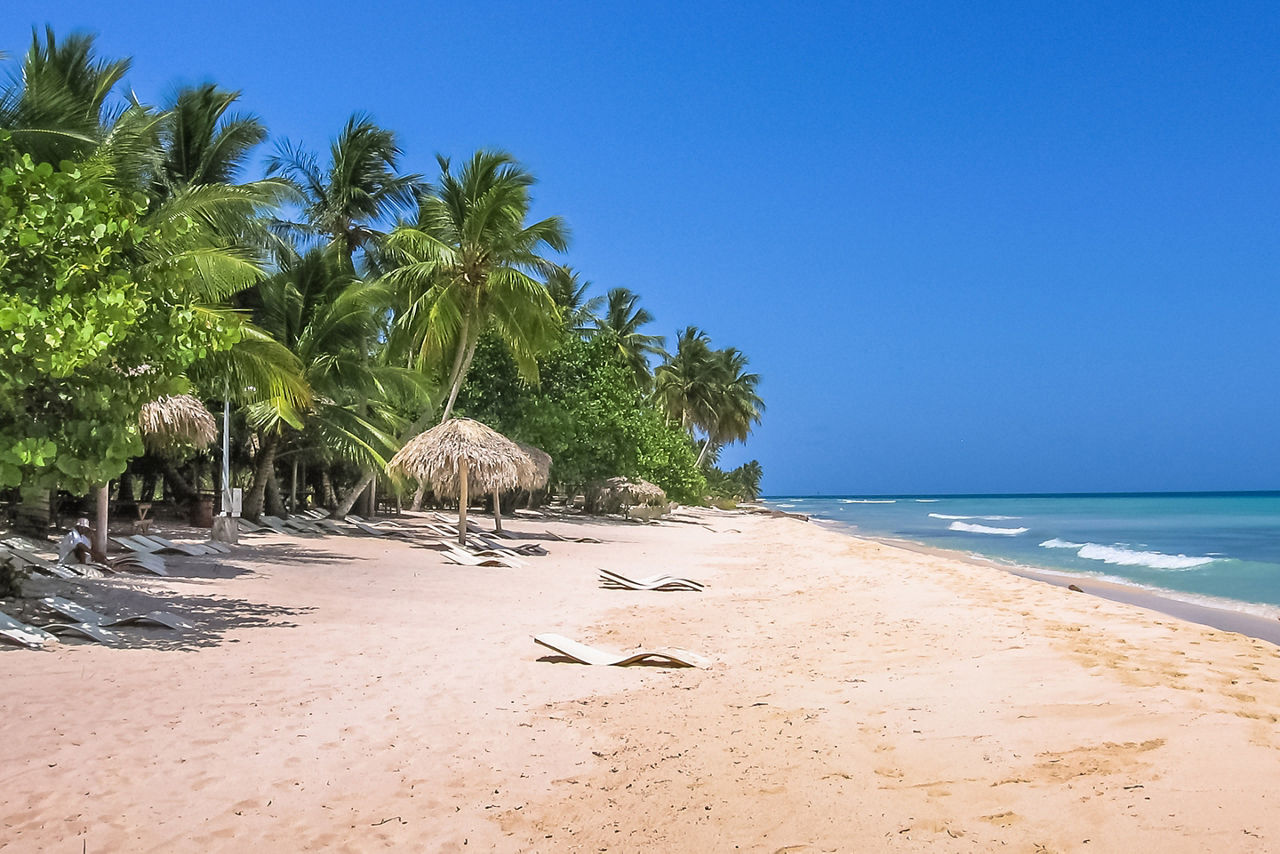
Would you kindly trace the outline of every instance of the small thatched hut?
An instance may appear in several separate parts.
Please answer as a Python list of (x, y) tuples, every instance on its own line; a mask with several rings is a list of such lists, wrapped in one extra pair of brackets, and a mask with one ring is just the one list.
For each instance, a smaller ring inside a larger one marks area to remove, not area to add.
[(643, 505), (660, 506), (666, 504), (666, 493), (659, 487), (641, 479), (630, 479), (622, 477), (615, 477), (589, 485), (586, 491), (586, 508), (588, 512), (601, 513), (618, 513), (624, 507)]
[(528, 464), (521, 467), (520, 488), (531, 492), (546, 487), (549, 481), (549, 475), (552, 462), (552, 457), (544, 451), (534, 446), (523, 443), (516, 442), (517, 447), (521, 450), (528, 459)]
[(498, 492), (516, 487), (520, 482), (520, 467), (532, 463), (515, 443), (480, 422), (464, 418), (453, 418), (415, 437), (405, 444), (387, 464), (388, 473), (400, 473), (429, 485), (438, 496), (459, 498), (459, 542), (465, 545), (466, 527), (466, 512), (470, 491), (494, 494), (496, 530), (501, 530), (500, 513), (497, 497)]
[(218, 436), (218, 426), (215, 418), (197, 397), (187, 394), (161, 397), (144, 405), (139, 414), (139, 424), (148, 447), (153, 450), (160, 451), (183, 445), (203, 447), (213, 443)]

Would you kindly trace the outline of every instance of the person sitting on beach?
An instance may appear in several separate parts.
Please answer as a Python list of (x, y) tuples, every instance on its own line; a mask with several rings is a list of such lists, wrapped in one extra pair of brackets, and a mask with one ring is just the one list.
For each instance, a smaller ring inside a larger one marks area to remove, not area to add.
[(91, 545), (88, 535), (90, 531), (90, 526), (87, 518), (79, 518), (72, 529), (63, 537), (59, 544), (59, 563), (72, 563), (86, 564), (90, 562), (91, 552)]

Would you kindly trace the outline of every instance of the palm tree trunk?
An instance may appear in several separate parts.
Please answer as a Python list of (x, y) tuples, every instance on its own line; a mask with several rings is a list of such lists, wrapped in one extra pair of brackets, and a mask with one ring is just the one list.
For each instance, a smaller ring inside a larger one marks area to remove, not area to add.
[(376, 476), (376, 472), (372, 469), (367, 469), (359, 481), (346, 496), (339, 501), (333, 512), (333, 516), (339, 519), (343, 518), (350, 512), (359, 496), (364, 493)]
[(479, 335), (471, 333), (470, 326), (470, 317), (466, 316), (464, 320), (459, 342), (459, 346), (450, 380), (450, 395), (444, 409), (440, 423), (446, 422), (450, 416), (474, 354)]
[(421, 512), (424, 501), (427, 485), (424, 481), (419, 481), (410, 509), (415, 512)]
[(492, 494), (494, 518), (495, 524), (495, 533), (502, 533), (501, 520), (501, 512), (499, 491), (495, 489)]
[(336, 493), (333, 485), (330, 468), (326, 463), (321, 469), (321, 488), (322, 496), (321, 500), (324, 506), (330, 509), (334, 508), (338, 504)]
[(263, 436), (259, 452), (255, 464), (254, 477), (249, 493), (244, 500), (242, 512), (245, 517), (256, 521), (262, 513), (268, 480), (274, 470), (275, 453), (279, 440), (279, 434), (273, 431)]
[(711, 446), (711, 441), (709, 435), (705, 440), (696, 462), (696, 467), (701, 468), (704, 460)]
[(161, 464), (163, 475), (176, 503), (186, 504), (198, 499), (198, 490), (189, 484), (182, 474), (168, 458), (161, 457)]
[(282, 493), (275, 469), (274, 464), (268, 474), (265, 496), (265, 503), (270, 515), (281, 517), (289, 515), (282, 498)]

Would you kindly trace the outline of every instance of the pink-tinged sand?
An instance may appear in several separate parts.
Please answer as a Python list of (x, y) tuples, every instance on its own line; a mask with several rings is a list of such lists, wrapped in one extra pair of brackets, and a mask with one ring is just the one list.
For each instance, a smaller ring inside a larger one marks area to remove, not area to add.
[[(0, 851), (734, 851), (1280, 851), (1280, 659), (1273, 645), (968, 563), (851, 538), (796, 520), (705, 513), (699, 525), (644, 526), (517, 519), (509, 528), (594, 534), (604, 545), (545, 542), (551, 553), (518, 570), (448, 566), (437, 553), (399, 542), (338, 538), (250, 538), (227, 559), (170, 559), (175, 578), (85, 582), (75, 598), (106, 611), (143, 604), (185, 614), (200, 625), (179, 639), (162, 629), (129, 630), (139, 645), (119, 650), (67, 641), (48, 652), (0, 650)], [(552, 662), (530, 636), (551, 631), (611, 648), (677, 646), (709, 656), (711, 669), (599, 668)], [(597, 566), (633, 575), (682, 574), (710, 584), (704, 593), (640, 593), (598, 588)]]

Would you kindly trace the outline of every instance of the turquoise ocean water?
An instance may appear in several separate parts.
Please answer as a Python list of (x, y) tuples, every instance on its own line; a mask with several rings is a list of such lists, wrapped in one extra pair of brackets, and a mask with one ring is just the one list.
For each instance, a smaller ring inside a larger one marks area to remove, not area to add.
[(764, 500), (765, 505), (801, 514), (860, 535), (906, 539), (932, 546), (968, 552), (1003, 561), (1070, 574), (1088, 575), (1176, 594), (1178, 598), (1252, 610), (1280, 611), (1280, 492), (1241, 493), (993, 496), (776, 496)]

